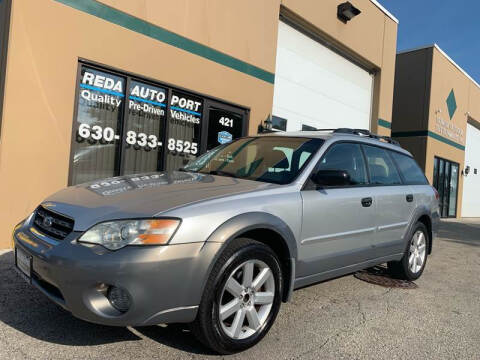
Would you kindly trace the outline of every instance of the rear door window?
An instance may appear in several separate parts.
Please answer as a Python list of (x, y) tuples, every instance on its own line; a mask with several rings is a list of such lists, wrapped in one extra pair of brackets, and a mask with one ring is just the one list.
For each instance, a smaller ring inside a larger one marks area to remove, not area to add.
[(397, 165), (402, 176), (406, 184), (413, 185), (424, 185), (429, 184), (424, 174), (413, 158), (406, 155), (391, 151), (390, 154)]
[(362, 145), (364, 149), (367, 160), (368, 167), (370, 176), (370, 183), (374, 185), (398, 185), (403, 184), (394, 163), (393, 162), (385, 149), (379, 147), (366, 145)]

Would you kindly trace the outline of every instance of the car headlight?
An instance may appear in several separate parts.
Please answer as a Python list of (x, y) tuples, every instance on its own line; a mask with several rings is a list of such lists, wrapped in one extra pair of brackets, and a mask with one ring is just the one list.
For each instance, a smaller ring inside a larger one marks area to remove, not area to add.
[(164, 245), (168, 243), (180, 224), (180, 220), (176, 219), (147, 219), (143, 220), (124, 220), (105, 222), (97, 224), (83, 234), (78, 241), (84, 243), (96, 244), (101, 245), (110, 250), (116, 250), (124, 247), (128, 245)]

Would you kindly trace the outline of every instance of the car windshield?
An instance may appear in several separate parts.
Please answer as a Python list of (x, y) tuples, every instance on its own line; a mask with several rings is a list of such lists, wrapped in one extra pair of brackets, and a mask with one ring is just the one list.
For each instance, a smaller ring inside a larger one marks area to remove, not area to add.
[(187, 165), (182, 170), (222, 176), (226, 176), (279, 184), (287, 184), (294, 180), (311, 158), (314, 153), (320, 148), (324, 141), (316, 138), (293, 137), (279, 136), (268, 136), (264, 137), (252, 137), (239, 139), (230, 143), (222, 145), (206, 153)]

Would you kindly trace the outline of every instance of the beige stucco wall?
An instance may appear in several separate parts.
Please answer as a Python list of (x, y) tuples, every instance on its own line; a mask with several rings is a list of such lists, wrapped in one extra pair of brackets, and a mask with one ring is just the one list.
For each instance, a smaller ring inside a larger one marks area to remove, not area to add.
[[(251, 76), (72, 8), (54, 0), (13, 0), (0, 151), (0, 196), (2, 203), (0, 210), (0, 248), (9, 246), (12, 227), (35, 208), (45, 197), (67, 185), (78, 59), (83, 58), (123, 71), (129, 72), (243, 106), (250, 109), (249, 134), (256, 133), (258, 125), (271, 113), (273, 97), (273, 84)], [(274, 72), (280, 4), (314, 26), (318, 31), (335, 42), (341, 50), (346, 52), (377, 72), (372, 130), (376, 130), (378, 117), (390, 122), (397, 24), (368, 0), (359, 0), (354, 4), (362, 10), (362, 14), (347, 24), (341, 23), (336, 17), (336, 8), (340, 1), (330, 0), (247, 0), (242, 2), (231, 0), (137, 0), (100, 0), (101, 3), (159, 26), (267, 71)], [(390, 129), (379, 128), (378, 132), (388, 134)]]
[(260, 1), (256, 0), (177, 0), (173, 1), (169, 0), (100, 0), (100, 2), (157, 25), (205, 45), (219, 50), (241, 60), (271, 72), (275, 72), (275, 61), (277, 28), (276, 24), (279, 14), (279, 0)]

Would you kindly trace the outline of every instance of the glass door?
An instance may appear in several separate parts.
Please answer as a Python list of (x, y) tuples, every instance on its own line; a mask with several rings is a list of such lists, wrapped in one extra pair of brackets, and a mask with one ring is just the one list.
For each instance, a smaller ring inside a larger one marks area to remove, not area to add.
[(456, 217), (457, 199), (459, 164), (435, 156), (434, 161), (434, 169), (433, 184), (439, 194), (439, 208), (441, 217)]
[(208, 151), (218, 146), (232, 141), (243, 136), (247, 133), (247, 123), (246, 119), (248, 115), (248, 111), (243, 109), (232, 106), (215, 101), (211, 100), (206, 102), (206, 109), (208, 118), (208, 122), (206, 125), (209, 130), (204, 132), (205, 139), (201, 142), (207, 146), (201, 150), (203, 151)]

